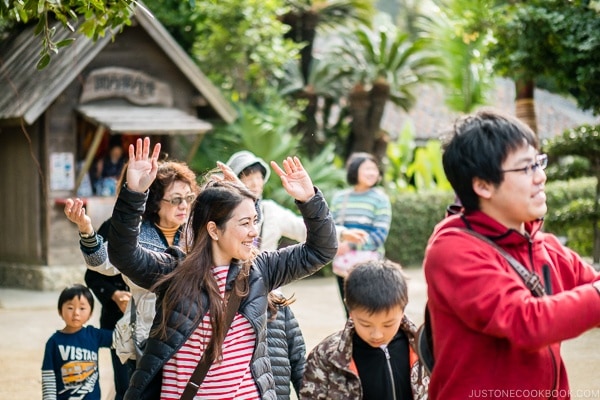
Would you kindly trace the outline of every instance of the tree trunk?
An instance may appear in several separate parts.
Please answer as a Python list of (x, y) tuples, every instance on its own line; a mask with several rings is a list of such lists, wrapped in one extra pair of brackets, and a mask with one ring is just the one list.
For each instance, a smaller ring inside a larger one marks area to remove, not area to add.
[(305, 84), (308, 83), (310, 68), (312, 61), (312, 52), (314, 41), (316, 34), (316, 28), (319, 21), (319, 17), (317, 13), (311, 10), (302, 15), (302, 21), (303, 21), (301, 29), (302, 42), (307, 43), (301, 50), (301, 69), (303, 78)]
[(317, 154), (320, 150), (321, 145), (320, 145), (317, 134), (317, 123), (316, 118), (318, 99), (314, 91), (309, 88), (306, 88), (297, 95), (301, 99), (307, 100), (307, 105), (303, 111), (305, 118), (299, 121), (296, 127), (296, 131), (302, 135), (302, 139), (303, 145), (311, 157)]
[(533, 130), (533, 132), (537, 134), (537, 123), (535, 110), (534, 91), (535, 85), (533, 80), (519, 80), (515, 82), (516, 88), (516, 99), (515, 103), (516, 107), (516, 116)]
[(355, 85), (349, 96), (349, 109), (352, 120), (351, 125), (351, 134), (349, 140), (348, 147), (350, 153), (359, 151), (372, 152), (372, 139), (368, 127), (368, 120), (370, 104), (369, 93), (365, 89), (364, 85), (360, 84)]
[(312, 50), (314, 41), (316, 34), (316, 30), (319, 20), (319, 15), (313, 10), (309, 10), (301, 13), (294, 12), (290, 12), (282, 16), (281, 19), (282, 23), (290, 26), (290, 30), (284, 35), (284, 38), (293, 40), (296, 43), (307, 43), (300, 51), (301, 57), (301, 70), (304, 84), (308, 84), (308, 79), (312, 57)]
[(291, 11), (281, 16), (281, 22), (286, 25), (290, 26), (290, 30), (284, 35), (284, 38), (289, 39), (297, 43), (302, 42), (301, 25), (300, 20), (301, 22), (302, 15), (293, 11)]
[[(319, 18), (318, 14), (312, 10), (300, 13), (290, 12), (282, 16), (281, 22), (292, 27), (284, 37), (292, 40), (296, 43), (307, 43), (300, 51), (301, 59), (301, 72), (304, 86), (308, 85), (308, 80), (312, 58), (312, 50)], [(316, 155), (320, 149), (319, 139), (317, 133), (318, 126), (316, 121), (317, 103), (317, 96), (310, 90), (305, 89), (298, 97), (308, 100), (308, 105), (303, 111), (305, 120), (299, 122), (294, 131), (302, 135), (302, 141), (310, 156)]]
[(385, 109), (386, 104), (390, 96), (390, 85), (385, 79), (379, 79), (375, 81), (370, 92), (370, 97), (371, 103), (370, 105), (368, 125), (369, 135), (372, 141), (370, 146), (371, 150), (369, 152), (375, 155), (381, 165), (387, 151), (388, 138), (386, 137), (385, 132), (381, 130), (381, 124)]

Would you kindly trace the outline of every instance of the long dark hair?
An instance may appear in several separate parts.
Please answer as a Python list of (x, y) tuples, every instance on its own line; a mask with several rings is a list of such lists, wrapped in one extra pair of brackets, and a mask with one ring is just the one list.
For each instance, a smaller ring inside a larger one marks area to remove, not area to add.
[[(195, 323), (200, 323), (204, 315), (201, 311), (203, 307), (202, 300), (203, 293), (208, 294), (208, 306), (214, 344), (211, 359), (215, 360), (221, 357), (221, 346), (226, 334), (224, 329), (225, 309), (217, 282), (212, 273), (213, 264), (212, 241), (207, 229), (207, 224), (212, 221), (222, 230), (236, 208), (246, 199), (256, 202), (256, 197), (243, 185), (221, 180), (209, 180), (193, 204), (186, 231), (193, 233), (190, 249), (185, 259), (171, 272), (160, 279), (152, 289), (164, 290), (161, 300), (162, 310), (162, 318), (157, 329), (161, 339), (167, 338), (169, 321), (175, 319), (175, 326), (169, 327), (171, 329), (178, 327), (187, 319), (192, 318)], [(250, 267), (254, 258), (258, 253), (257, 249), (249, 261), (232, 260), (232, 266), (240, 265), (243, 278), (242, 284), (236, 284), (234, 289), (241, 297), (248, 293), (248, 278)], [(191, 305), (200, 304), (199, 310), (188, 307), (185, 311), (178, 307), (179, 303)]]
[(268, 295), (267, 314), (268, 312), (268, 321), (273, 321), (277, 318), (278, 310), (282, 308), (286, 307), (295, 302), (296, 300), (293, 294), (290, 298), (286, 298), (282, 293), (275, 291), (271, 291)]

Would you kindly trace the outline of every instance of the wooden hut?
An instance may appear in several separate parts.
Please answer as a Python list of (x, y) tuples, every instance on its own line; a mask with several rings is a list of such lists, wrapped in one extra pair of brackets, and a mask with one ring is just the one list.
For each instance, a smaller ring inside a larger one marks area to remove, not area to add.
[(46, 68), (37, 71), (36, 66), (41, 48), (41, 38), (34, 36), (34, 26), (25, 27), (0, 43), (0, 121), (0, 220), (4, 229), (0, 230), (0, 286), (47, 290), (59, 289), (72, 282), (82, 282), (84, 266), (79, 246), (76, 226), (67, 220), (63, 212), (64, 199), (77, 195), (84, 196), (96, 227), (110, 214), (115, 197), (102, 197), (92, 191), (88, 178), (96, 160), (106, 152), (108, 144), (118, 137), (123, 147), (140, 136), (153, 135), (153, 142), (160, 141), (172, 159), (187, 160), (216, 121), (230, 123), (236, 118), (236, 113), (219, 91), (206, 77), (157, 20), (142, 8), (137, 7), (131, 25), (95, 41), (60, 28), (55, 36), (57, 41), (70, 37), (77, 38), (72, 45), (61, 49)]

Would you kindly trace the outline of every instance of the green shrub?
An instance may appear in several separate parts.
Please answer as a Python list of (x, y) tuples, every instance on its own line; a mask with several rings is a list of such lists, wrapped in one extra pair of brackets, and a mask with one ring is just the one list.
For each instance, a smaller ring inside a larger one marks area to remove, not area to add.
[(568, 156), (564, 156), (553, 162), (553, 160), (549, 160), (548, 168), (545, 171), (549, 181), (565, 181), (571, 179), (575, 179), (592, 175), (591, 174), (591, 165), (589, 160), (583, 157), (570, 155)]
[(575, 200), (587, 198), (594, 199), (596, 187), (596, 178), (587, 177), (583, 178), (573, 179), (566, 181), (562, 181), (546, 182), (546, 202), (548, 205), (548, 214), (546, 217), (546, 226), (547, 230), (552, 228), (553, 233), (555, 228), (552, 227), (552, 219), (555, 212)]
[(564, 181), (549, 182), (546, 186), (548, 212), (545, 218), (544, 230), (566, 238), (568, 246), (583, 256), (591, 256), (593, 247), (593, 224), (590, 220), (593, 216), (593, 205), (596, 187), (596, 178), (589, 177)]
[(405, 266), (421, 264), (428, 239), (437, 223), (444, 218), (447, 206), (453, 202), (455, 195), (451, 192), (418, 192), (416, 193), (400, 193), (395, 196), (392, 205), (392, 221), (389, 234), (386, 243), (386, 257)]

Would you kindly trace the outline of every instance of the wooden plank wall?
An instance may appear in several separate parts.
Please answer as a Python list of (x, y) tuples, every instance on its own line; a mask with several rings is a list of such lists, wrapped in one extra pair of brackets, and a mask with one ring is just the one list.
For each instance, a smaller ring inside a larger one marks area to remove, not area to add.
[(38, 171), (39, 164), (45, 174), (45, 161), (42, 148), (41, 128), (39, 124), (26, 127), (26, 135), (20, 126), (0, 127), (0, 158), (2, 167), (0, 169), (0, 222), (2, 226), (0, 230), (0, 262), (19, 263), (25, 263), (38, 265), (46, 262), (46, 256), (43, 250), (45, 245), (41, 230), (45, 214), (42, 190), (42, 180)]

